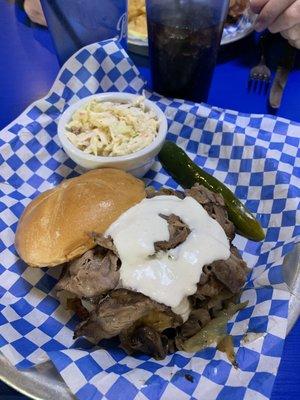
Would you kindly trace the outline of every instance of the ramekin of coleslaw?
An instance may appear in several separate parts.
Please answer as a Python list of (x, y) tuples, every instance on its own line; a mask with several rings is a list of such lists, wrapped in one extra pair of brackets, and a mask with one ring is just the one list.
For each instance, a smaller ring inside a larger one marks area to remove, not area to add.
[(167, 132), (167, 121), (165, 115), (156, 104), (142, 96), (129, 93), (107, 92), (86, 97), (71, 105), (62, 115), (58, 124), (58, 136), (64, 150), (72, 160), (85, 169), (93, 169), (103, 167), (122, 169), (138, 177), (142, 177), (151, 167), (164, 142)]

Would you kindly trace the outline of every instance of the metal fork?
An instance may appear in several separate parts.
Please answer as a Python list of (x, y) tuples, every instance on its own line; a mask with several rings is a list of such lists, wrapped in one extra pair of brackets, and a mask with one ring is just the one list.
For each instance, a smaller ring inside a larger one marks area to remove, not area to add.
[(260, 94), (264, 88), (266, 94), (269, 87), (271, 77), (271, 70), (267, 67), (266, 63), (265, 52), (265, 46), (267, 38), (267, 35), (260, 37), (261, 57), (259, 64), (252, 68), (249, 75), (248, 88), (255, 91), (258, 90)]

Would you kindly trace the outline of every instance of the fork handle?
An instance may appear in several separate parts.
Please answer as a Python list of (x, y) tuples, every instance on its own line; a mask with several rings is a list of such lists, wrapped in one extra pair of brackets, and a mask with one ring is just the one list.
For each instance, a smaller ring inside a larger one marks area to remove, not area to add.
[(261, 36), (259, 40), (259, 43), (261, 54), (264, 56), (266, 49), (266, 47), (268, 43), (271, 39), (273, 35), (268, 31), (265, 31)]
[(260, 60), (259, 65), (266, 65), (266, 58), (264, 53), (262, 53), (261, 56)]
[(265, 50), (265, 47), (267, 43), (273, 36), (273, 35), (270, 31), (266, 30), (265, 33), (264, 31), (260, 37), (259, 42), (262, 50)]
[(269, 31), (265, 31), (260, 37), (259, 41), (259, 45), (261, 54), (260, 65), (266, 65), (266, 54), (265, 56), (266, 50), (266, 46), (272, 35)]

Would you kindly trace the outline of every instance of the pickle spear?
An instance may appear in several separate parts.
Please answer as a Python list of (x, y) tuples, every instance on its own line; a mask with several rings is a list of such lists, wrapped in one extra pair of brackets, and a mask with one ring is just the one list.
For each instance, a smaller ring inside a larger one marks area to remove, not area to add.
[(204, 186), (208, 189), (214, 192), (219, 193), (223, 196), (227, 210), (229, 218), (234, 224), (239, 234), (249, 239), (257, 242), (264, 240), (265, 236), (264, 232), (260, 224), (247, 208), (235, 196), (225, 185), (196, 165), (187, 155), (183, 150), (174, 143), (166, 140), (158, 156), (161, 163), (165, 169), (172, 177), (172, 178), (184, 188), (191, 188), (194, 184), (198, 183)]

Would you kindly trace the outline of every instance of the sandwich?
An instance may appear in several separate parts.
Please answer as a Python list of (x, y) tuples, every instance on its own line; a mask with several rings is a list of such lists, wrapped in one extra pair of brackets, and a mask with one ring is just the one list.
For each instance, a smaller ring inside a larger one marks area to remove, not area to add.
[(246, 280), (248, 269), (232, 242), (235, 235), (235, 229), (228, 217), (223, 198), (198, 184), (184, 192), (163, 188), (159, 190), (145, 187), (143, 182), (122, 171), (111, 169), (99, 169), (65, 181), (55, 188), (42, 194), (30, 203), (20, 219), (16, 234), (16, 248), (21, 258), (31, 267), (50, 267), (63, 266), (63, 272), (56, 286), (58, 297), (67, 296), (67, 307), (74, 309), (80, 321), (74, 332), (74, 338), (83, 336), (101, 344), (101, 340), (118, 337), (121, 345), (129, 354), (140, 352), (161, 359), (178, 350), (193, 351), (200, 350), (210, 344), (224, 339), (226, 321), (244, 305), (239, 303), (239, 295)]

